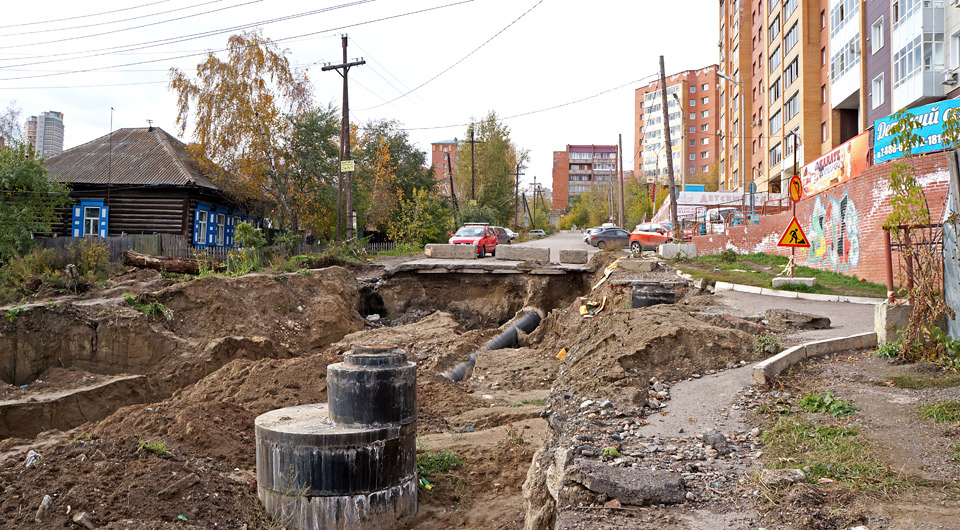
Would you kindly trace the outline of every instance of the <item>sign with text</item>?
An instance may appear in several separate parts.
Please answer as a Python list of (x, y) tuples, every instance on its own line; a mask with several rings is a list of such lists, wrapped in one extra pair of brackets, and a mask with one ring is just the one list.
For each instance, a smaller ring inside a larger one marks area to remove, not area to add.
[[(951, 99), (931, 104), (917, 107), (906, 111), (907, 115), (914, 116), (920, 123), (920, 128), (913, 132), (919, 135), (924, 139), (924, 144), (911, 150), (913, 154), (925, 153), (944, 149), (942, 135), (946, 118), (952, 111), (960, 106), (960, 99)], [(895, 122), (893, 115), (875, 121), (874, 162), (878, 163), (902, 157), (903, 153), (899, 145), (894, 144), (895, 135), (890, 130)]]
[(862, 133), (813, 161), (803, 167), (800, 175), (802, 183), (803, 197), (811, 197), (841, 183), (859, 176), (867, 166), (867, 154), (869, 147), (869, 133)]
[(355, 162), (352, 160), (344, 160), (340, 162), (342, 172), (351, 172), (355, 171)]
[(810, 247), (810, 243), (795, 216), (782, 235), (777, 246), (793, 247), (806, 248)]

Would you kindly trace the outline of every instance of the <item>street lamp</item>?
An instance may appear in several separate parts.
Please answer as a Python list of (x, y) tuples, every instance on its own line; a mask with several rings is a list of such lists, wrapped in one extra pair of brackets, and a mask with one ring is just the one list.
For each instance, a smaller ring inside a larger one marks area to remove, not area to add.
[(739, 138), (737, 138), (738, 143), (737, 190), (741, 189), (741, 180), (744, 179), (744, 135), (739, 132), (744, 130), (743, 111), (743, 87), (742, 83), (718, 71), (717, 75), (721, 78), (739, 87), (738, 102), (740, 113), (738, 120), (738, 129)]

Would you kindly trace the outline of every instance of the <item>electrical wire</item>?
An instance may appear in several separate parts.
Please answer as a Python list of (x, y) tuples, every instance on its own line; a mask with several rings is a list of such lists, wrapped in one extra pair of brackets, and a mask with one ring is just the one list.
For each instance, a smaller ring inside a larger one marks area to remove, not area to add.
[[(262, 20), (230, 27), (211, 30), (144, 42), (77, 51), (57, 53), (45, 55), (5, 58), (0, 59), (0, 61), (10, 61), (28, 59), (39, 59), (84, 54), (88, 55), (43, 61), (30, 62), (5, 66), (0, 66), (0, 69), (28, 66), (111, 55), (117, 55), (128, 54), (132, 51), (137, 51), (177, 43), (200, 39), (216, 35), (254, 28), (269, 24), (286, 21), (372, 2), (377, 0), (357, 0), (347, 3), (265, 20)], [(156, 53), (175, 53), (204, 54), (210, 51), (206, 50), (189, 50), (181, 52), (153, 52)]]
[(126, 86), (142, 85), (163, 84), (170, 83), (167, 79), (160, 81), (135, 82), (125, 83), (105, 84), (83, 85), (57, 86), (44, 86), (22, 87), (0, 87), (0, 90), (41, 90), (64, 89), (91, 88), (119, 87)]
[(149, 3), (113, 10), (90, 14), (56, 19), (51, 19), (33, 22), (5, 25), (0, 25), (0, 29), (15, 27), (19, 27), (43, 24), (67, 21), (93, 17), (98, 16), (137, 9), (167, 2), (171, 0), (160, 0)]
[[(396, 19), (473, 2), (475, 0), (461, 0), (441, 5), (378, 18), (307, 33), (289, 37), (273, 39), (273, 42), (281, 42), (293, 39), (333, 32), (355, 27)], [(213, 53), (214, 52), (204, 52), (150, 60), (138, 61), (116, 65), (89, 68), (58, 73), (38, 75), (3, 78), (0, 81), (5, 81), (55, 76), (106, 70), (159, 62), (186, 58)], [(364, 3), (375, 0), (359, 0), (350, 5)]]
[(74, 30), (113, 24), (135, 20), (157, 16), (174, 12), (197, 8), (205, 5), (226, 1), (224, 0), (211, 0), (202, 3), (155, 13), (105, 22), (101, 22), (77, 26), (66, 27), (41, 30), (35, 30), (17, 33), (11, 33), (0, 35), (0, 38), (41, 33), (50, 33), (54, 32)]
[(545, 0), (539, 0), (534, 5), (495, 34), (463, 57), (451, 65), (423, 83), (403, 94), (397, 97), (374, 106), (365, 108), (359, 110), (363, 111), (375, 109), (396, 101), (418, 90), (435, 80), (461, 63), (488, 44), (524, 17), (543, 2)]

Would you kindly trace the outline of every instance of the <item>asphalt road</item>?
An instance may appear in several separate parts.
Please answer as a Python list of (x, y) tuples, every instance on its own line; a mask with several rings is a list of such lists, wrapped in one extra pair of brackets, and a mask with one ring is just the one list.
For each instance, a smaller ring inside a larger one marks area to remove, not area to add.
[(515, 243), (515, 245), (545, 248), (551, 248), (551, 262), (558, 262), (559, 254), (559, 250), (570, 249), (582, 249), (587, 250), (589, 258), (599, 250), (583, 242), (583, 234), (579, 231), (565, 231), (550, 236), (521, 243)]

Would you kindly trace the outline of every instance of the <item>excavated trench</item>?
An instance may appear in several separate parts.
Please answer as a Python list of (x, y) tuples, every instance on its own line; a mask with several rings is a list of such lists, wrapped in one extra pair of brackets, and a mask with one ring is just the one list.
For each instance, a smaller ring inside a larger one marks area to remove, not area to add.
[(587, 288), (582, 274), (548, 275), (506, 274), (400, 274), (386, 279), (358, 280), (353, 272), (337, 266), (304, 274), (267, 275), (259, 274), (235, 278), (208, 277), (166, 287), (148, 296), (171, 311), (169, 319), (156, 315), (150, 317), (130, 306), (123, 297), (97, 298), (30, 304), (0, 322), (0, 380), (8, 386), (0, 386), (0, 438), (33, 436), (48, 429), (69, 429), (90, 421), (99, 421), (123, 406), (163, 400), (177, 390), (193, 384), (235, 359), (279, 359), (316, 353), (347, 335), (365, 328), (363, 317), (381, 315), (380, 326), (413, 323), (438, 310), (454, 315), (463, 330), (493, 329), (510, 320), (525, 306), (547, 311), (567, 304)]

